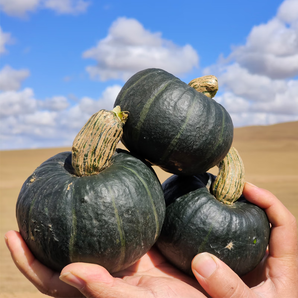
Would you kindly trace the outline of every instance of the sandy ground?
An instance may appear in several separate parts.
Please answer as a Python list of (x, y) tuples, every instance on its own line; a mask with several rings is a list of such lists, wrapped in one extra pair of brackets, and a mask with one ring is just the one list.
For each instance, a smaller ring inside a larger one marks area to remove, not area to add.
[[(234, 145), (238, 150), (243, 159), (246, 170), (246, 180), (259, 186), (267, 189), (274, 193), (298, 219), (298, 122), (287, 123), (263, 127), (248, 127), (235, 129)], [(15, 218), (15, 206), (19, 191), (24, 181), (34, 170), (39, 165), (45, 160), (59, 152), (69, 150), (69, 148), (56, 148), (52, 149), (27, 150), (17, 151), (0, 151), (0, 213), (0, 232), (3, 239), (5, 232), (11, 229), (17, 230), (17, 226)], [(0, 241), (0, 297), (3, 298), (36, 298), (49, 297), (38, 292), (35, 288), (17, 269), (14, 264), (6, 247), (4, 240)], [(162, 183), (170, 175), (156, 168), (155, 169)], [(217, 169), (212, 169), (211, 172), (217, 174)]]

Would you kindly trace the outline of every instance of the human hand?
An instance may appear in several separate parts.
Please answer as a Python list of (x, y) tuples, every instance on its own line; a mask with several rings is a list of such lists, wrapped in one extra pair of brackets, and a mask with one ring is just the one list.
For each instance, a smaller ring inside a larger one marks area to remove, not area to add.
[(276, 197), (268, 191), (246, 183), (243, 192), (245, 198), (252, 203), (257, 205), (265, 210), (271, 224), (271, 232), (269, 244), (269, 248), (266, 255), (262, 261), (256, 268), (241, 279), (221, 261), (214, 256), (204, 253), (196, 256), (192, 263), (193, 271), (196, 278), (209, 295), (214, 298), (221, 297), (241, 297), (286, 298), (298, 298), (298, 251), (297, 228), (296, 219)]
[[(55, 297), (82, 297), (82, 294), (89, 298), (132, 297), (188, 297), (200, 298), (208, 296), (195, 280), (179, 271), (167, 262), (156, 249), (152, 249), (138, 262), (127, 270), (117, 273), (117, 277), (112, 277), (103, 267), (93, 264), (75, 263), (67, 266), (62, 270), (59, 281), (59, 274), (52, 271), (35, 260), (19, 234), (13, 231), (7, 232), (8, 245), (11, 251), (14, 261), (23, 274), (42, 292)], [(206, 253), (200, 254), (193, 259), (192, 267), (195, 277), (211, 297), (280, 297), (298, 297), (298, 264), (297, 227), (295, 217), (282, 205), (280, 201), (268, 191), (246, 184), (244, 190), (244, 196), (250, 201), (265, 209), (272, 226), (271, 235), (268, 254), (257, 268), (243, 278), (246, 284), (227, 266), (217, 258)]]
[(121, 298), (138, 297), (189, 297), (200, 298), (207, 297), (200, 292), (201, 287), (194, 278), (184, 274), (166, 261), (156, 248), (153, 248), (134, 265), (112, 276), (102, 267), (94, 264), (80, 263), (74, 263), (67, 266), (62, 270), (61, 275), (46, 267), (35, 259), (19, 233), (15, 231), (10, 231), (6, 233), (6, 242), (16, 265), (19, 269), (40, 292), (55, 297), (81, 297), (104, 298), (116, 297)]

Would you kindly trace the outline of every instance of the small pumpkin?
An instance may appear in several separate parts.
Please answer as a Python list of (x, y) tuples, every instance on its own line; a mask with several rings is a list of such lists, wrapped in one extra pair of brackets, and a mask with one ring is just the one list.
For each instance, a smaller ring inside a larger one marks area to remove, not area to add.
[(151, 163), (160, 167), (164, 170), (175, 174), (192, 175), (205, 172), (217, 164), (225, 157), (231, 146), (233, 138), (233, 124), (230, 116), (224, 108), (210, 97), (214, 96), (217, 90), (217, 79), (213, 76), (208, 76), (201, 79), (194, 80), (188, 85), (164, 70), (151, 68), (139, 72), (132, 76), (124, 85), (116, 99), (115, 106), (119, 105), (124, 110), (129, 111), (129, 118), (124, 128), (122, 143), (132, 152), (146, 159)]
[(208, 252), (218, 257), (233, 269), (238, 275), (242, 276), (254, 269), (264, 257), (269, 240), (270, 230), (269, 222), (265, 212), (257, 206), (250, 203), (241, 195), (244, 183), (244, 169), (242, 161), (237, 151), (233, 146), (219, 166), (219, 175), (216, 177), (208, 173), (194, 176), (182, 176), (174, 175), (167, 179), (162, 185), (167, 206), (165, 219), (162, 231), (157, 243), (158, 248), (166, 258), (186, 273), (191, 274), (191, 262), (195, 255), (202, 252)]
[(124, 150), (118, 150), (114, 153), (116, 145), (121, 137), (123, 124), (128, 116), (117, 107), (112, 111), (102, 110), (93, 115), (77, 136), (73, 143), (72, 152), (62, 152), (52, 157), (40, 165), (24, 183), (19, 195), (16, 208), (16, 214), (20, 232), (31, 251), (39, 261), (58, 272), (68, 264), (74, 262), (86, 262), (99, 264), (105, 267), (109, 272), (115, 272), (126, 268), (135, 262), (150, 249), (159, 236), (165, 213), (165, 205), (161, 186), (153, 170), (146, 163)]

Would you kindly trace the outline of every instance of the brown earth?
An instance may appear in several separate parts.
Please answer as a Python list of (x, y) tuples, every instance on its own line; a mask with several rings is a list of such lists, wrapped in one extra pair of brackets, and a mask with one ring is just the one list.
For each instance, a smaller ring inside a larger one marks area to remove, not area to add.
[[(246, 180), (261, 187), (265, 188), (273, 192), (298, 219), (298, 121), (268, 126), (259, 126), (239, 128), (235, 129), (234, 145), (238, 150), (243, 159), (246, 170)], [(45, 160), (57, 153), (63, 151), (71, 149), (69, 148), (56, 148), (52, 149), (0, 151), (0, 231), (2, 239), (0, 242), (0, 255), (1, 259), (0, 268), (0, 298), (35, 298), (48, 297), (38, 292), (32, 284), (18, 271), (13, 262), (7, 249), (3, 239), (5, 232), (11, 229), (17, 230), (17, 226), (15, 218), (15, 205), (19, 191), (24, 181), (34, 170), (39, 165)], [(155, 169), (162, 183), (170, 175), (156, 168)], [(210, 172), (217, 173), (217, 169), (212, 169)]]

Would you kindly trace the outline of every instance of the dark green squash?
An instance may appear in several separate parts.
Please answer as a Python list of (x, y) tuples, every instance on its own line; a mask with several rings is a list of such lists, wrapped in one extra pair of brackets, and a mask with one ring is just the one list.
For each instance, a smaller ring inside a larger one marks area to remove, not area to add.
[(233, 123), (228, 113), (222, 106), (207, 96), (213, 97), (217, 89), (209, 91), (208, 82), (205, 89), (196, 91), (197, 84), (195, 80), (188, 85), (166, 71), (159, 69), (146, 69), (135, 74), (126, 82), (115, 101), (115, 106), (120, 105), (121, 109), (129, 112), (129, 117), (124, 129), (122, 141), (130, 151), (142, 157), (166, 171), (177, 174), (192, 175), (205, 172), (217, 164), (225, 157), (231, 146), (233, 138)]
[(160, 233), (165, 213), (165, 205), (161, 186), (152, 168), (142, 161), (126, 151), (120, 149), (114, 154), (114, 148), (121, 136), (122, 126), (115, 113), (103, 111), (101, 115), (95, 114), (81, 131), (74, 142), (72, 152), (63, 152), (52, 157), (39, 166), (25, 182), (20, 192), (16, 208), (17, 219), (21, 235), (36, 258), (50, 268), (59, 271), (68, 264), (74, 262), (88, 262), (103, 265), (109, 272), (114, 272), (124, 269), (134, 263), (146, 253), (156, 241)]
[(234, 155), (233, 146), (227, 156), (220, 165), (220, 173), (216, 178), (212, 175), (207, 173), (195, 176), (180, 176), (174, 175), (167, 179), (162, 185), (167, 206), (166, 215), (162, 231), (157, 243), (158, 248), (166, 258), (179, 268), (188, 274), (192, 274), (191, 267), (191, 262), (195, 255), (202, 252), (208, 252), (218, 257), (234, 270), (240, 276), (244, 275), (256, 267), (264, 256), (269, 241), (270, 227), (266, 213), (259, 207), (246, 201), (238, 192), (242, 193), (244, 182), (242, 169), (238, 170), (233, 167), (234, 160), (241, 157)]

